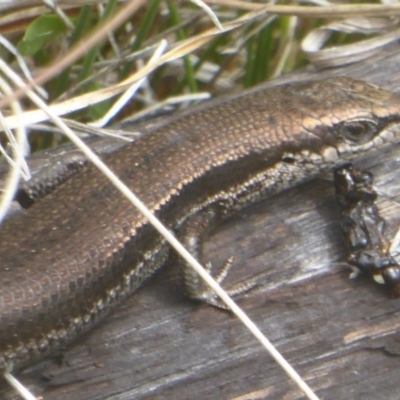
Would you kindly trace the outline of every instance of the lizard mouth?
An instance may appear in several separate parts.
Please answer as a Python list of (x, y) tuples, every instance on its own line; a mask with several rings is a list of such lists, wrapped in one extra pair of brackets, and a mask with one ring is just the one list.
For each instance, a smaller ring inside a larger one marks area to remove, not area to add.
[(380, 150), (390, 145), (394, 145), (400, 142), (400, 123), (396, 122), (387, 125), (380, 130), (372, 139), (365, 143), (359, 144), (349, 143), (348, 141), (344, 141), (339, 144), (336, 149), (339, 156), (345, 155), (349, 155), (353, 154), (356, 156), (357, 154), (362, 152), (366, 154), (366, 155), (375, 150)]
[[(390, 146), (394, 146), (400, 142), (400, 121), (387, 121), (379, 126), (371, 119), (364, 118), (352, 120), (345, 125), (339, 124), (330, 139), (322, 146), (313, 150), (299, 150), (292, 152), (285, 152), (282, 157), (284, 159), (290, 159), (297, 163), (307, 167), (317, 166), (322, 170), (327, 170), (358, 158), (367, 158), (377, 151), (385, 150)], [(308, 132), (309, 136), (314, 136), (313, 132)]]
[(391, 122), (393, 123), (387, 124), (367, 142), (357, 144), (349, 140), (344, 140), (336, 144), (323, 146), (319, 151), (304, 150), (296, 152), (285, 152), (282, 156), (283, 160), (289, 159), (304, 166), (311, 164), (325, 170), (353, 160), (360, 157), (361, 152), (362, 158), (366, 158), (375, 152), (383, 150), (400, 142), (400, 122)]

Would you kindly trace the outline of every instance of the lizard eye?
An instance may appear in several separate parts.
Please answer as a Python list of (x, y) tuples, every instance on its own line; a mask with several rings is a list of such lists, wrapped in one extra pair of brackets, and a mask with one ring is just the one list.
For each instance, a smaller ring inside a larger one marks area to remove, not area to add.
[(362, 144), (368, 142), (375, 134), (377, 130), (377, 125), (374, 121), (370, 120), (358, 120), (356, 121), (352, 121), (343, 123), (340, 128), (340, 132), (343, 138), (348, 140), (354, 143)]

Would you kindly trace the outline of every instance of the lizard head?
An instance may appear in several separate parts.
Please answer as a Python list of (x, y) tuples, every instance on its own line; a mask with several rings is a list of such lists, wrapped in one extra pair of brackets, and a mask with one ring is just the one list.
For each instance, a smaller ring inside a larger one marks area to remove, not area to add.
[[(293, 84), (291, 96), (295, 95), (298, 111), (303, 115), (300, 119), (302, 126), (302, 139), (312, 141), (314, 137), (317, 143), (323, 143), (322, 149), (319, 145), (318, 154), (321, 158), (320, 164), (335, 164), (341, 160), (348, 160), (368, 154), (383, 147), (400, 142), (400, 94), (394, 93), (365, 82), (345, 77), (336, 77), (320, 81), (310, 82), (306, 85), (298, 84), (297, 89)], [(315, 162), (319, 162), (317, 156)]]

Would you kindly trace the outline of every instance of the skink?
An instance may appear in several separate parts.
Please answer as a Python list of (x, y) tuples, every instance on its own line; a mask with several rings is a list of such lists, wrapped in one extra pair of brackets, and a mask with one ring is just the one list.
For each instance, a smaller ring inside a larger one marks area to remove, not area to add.
[[(226, 101), (218, 101), (174, 121), (132, 144), (127, 145), (105, 159), (110, 167), (167, 226), (179, 235), (195, 254), (201, 254), (201, 238), (211, 225), (240, 209), (273, 194), (315, 177), (325, 170), (366, 155), (400, 139), (400, 95), (348, 78), (333, 78), (323, 81), (289, 84), (267, 90), (255, 90)], [(63, 347), (104, 317), (121, 300), (134, 291), (162, 265), (168, 256), (168, 246), (139, 212), (132, 208), (107, 179), (90, 165), (24, 213), (5, 222), (0, 231), (0, 370), (10, 370), (24, 366)], [(210, 293), (204, 291), (193, 273), (187, 272), (185, 277), (188, 294), (195, 298), (210, 298)]]

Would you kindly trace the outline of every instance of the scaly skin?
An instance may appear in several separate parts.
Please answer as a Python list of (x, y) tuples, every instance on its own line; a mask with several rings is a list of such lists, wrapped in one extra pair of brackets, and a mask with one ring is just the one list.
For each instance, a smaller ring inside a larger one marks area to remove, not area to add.
[[(175, 231), (203, 212), (212, 210), (215, 215), (214, 222), (268, 196), (316, 177), (322, 171), (370, 153), (399, 140), (400, 99), (398, 95), (365, 83), (347, 78), (334, 78), (322, 81), (291, 84), (266, 90), (253, 90), (234, 99), (213, 102), (197, 111), (189, 113), (132, 144), (125, 146), (105, 159), (110, 167), (167, 226)], [(131, 206), (102, 174), (93, 167), (88, 167), (24, 213), (6, 222), (0, 230), (0, 369), (13, 369), (29, 364), (67, 344), (92, 326), (123, 298), (134, 291), (164, 263), (169, 248), (140, 213)], [(196, 290), (196, 276), (187, 278), (188, 291), (192, 297), (203, 297)]]

